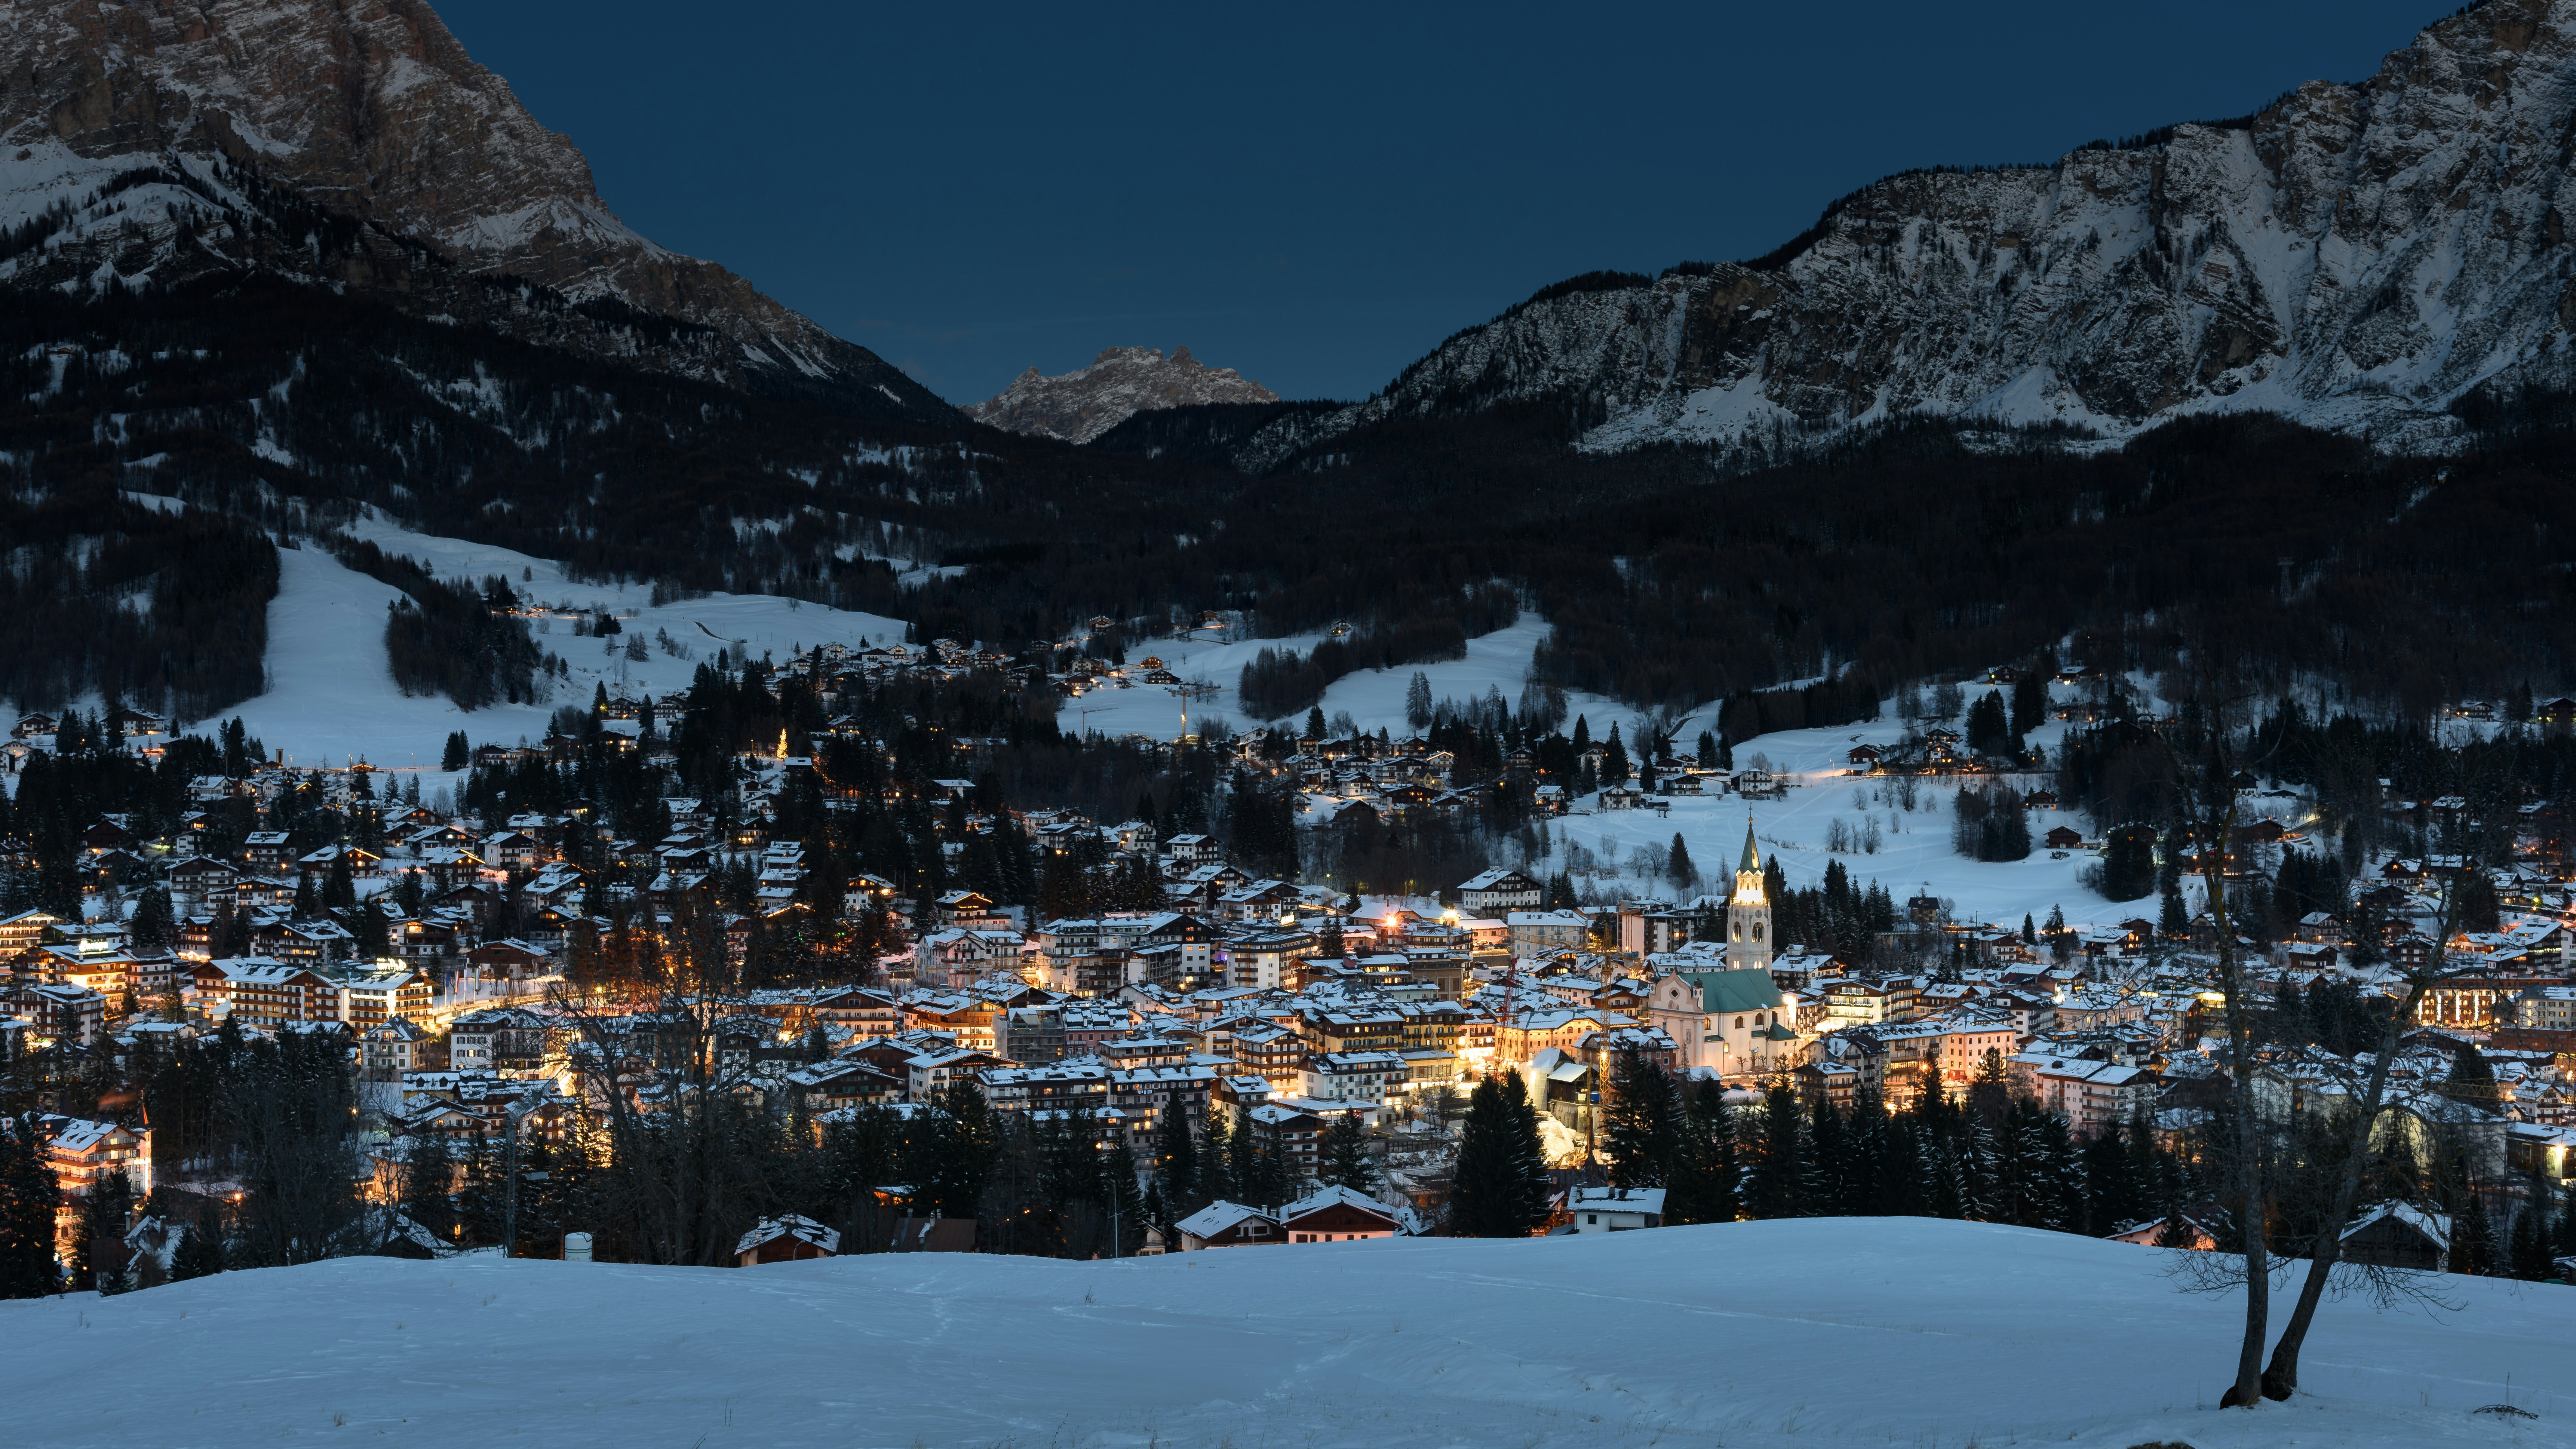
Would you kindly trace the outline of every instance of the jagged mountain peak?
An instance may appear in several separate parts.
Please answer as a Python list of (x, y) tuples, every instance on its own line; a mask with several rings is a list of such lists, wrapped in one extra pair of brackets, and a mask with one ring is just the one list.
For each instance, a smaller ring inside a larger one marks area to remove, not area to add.
[[(588, 163), (571, 141), (534, 120), (502, 79), (475, 62), (421, 0), (204, 0), (186, 5), (88, 0), (17, 0), (0, 10), (0, 46), (11, 57), (0, 90), (0, 285), (165, 285), (251, 265), (376, 290), (416, 313), (487, 324), (536, 341), (714, 380), (901, 415), (939, 417), (947, 407), (873, 354), (843, 341), (716, 264), (676, 255), (634, 232), (598, 197)], [(360, 227), (364, 235), (308, 242), (310, 215)], [(535, 283), (565, 305), (549, 308), (493, 291)], [(626, 308), (681, 325), (629, 325)]]
[(1030, 367), (999, 395), (965, 409), (970, 416), (997, 427), (1079, 443), (1091, 442), (1139, 411), (1205, 404), (1278, 402), (1277, 394), (1230, 368), (1208, 369), (1182, 344), (1166, 356), (1159, 348), (1105, 347), (1088, 366), (1051, 378)]
[(2428, 27), (2360, 84), (2311, 81), (2243, 119), (2171, 126), (2122, 145), (2088, 144), (2045, 166), (1907, 172), (1861, 187), (1790, 244), (1755, 262), (1678, 267), (1653, 280), (1600, 274), (1557, 287), (1444, 343), (1368, 401), (1336, 412), (1278, 418), (1240, 451), (1245, 466), (1264, 468), (1336, 434), (1386, 417), (1468, 411), (1502, 402), (1556, 401), (1590, 446), (1616, 448), (1668, 440), (1778, 444), (1911, 415), (2070, 425), (2115, 439), (2187, 412), (2266, 409), (2398, 447), (2439, 448), (2458, 431), (2450, 406), (2477, 389), (2576, 384), (2576, 248), (2568, 234), (2571, 136), (2576, 136), (2576, 0), (2490, 0)]

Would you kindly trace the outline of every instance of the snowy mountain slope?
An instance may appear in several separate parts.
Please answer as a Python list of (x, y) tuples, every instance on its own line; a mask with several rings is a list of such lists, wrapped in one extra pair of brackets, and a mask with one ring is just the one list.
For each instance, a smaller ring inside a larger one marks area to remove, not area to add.
[[(521, 337), (761, 390), (836, 401), (847, 411), (934, 420), (954, 414), (897, 370), (757, 291), (721, 266), (668, 252), (626, 227), (596, 194), (587, 162), (569, 140), (534, 121), (501, 79), (475, 63), (422, 0), (345, 5), (325, 0), (213, 0), (181, 7), (100, 0), (20, 0), (0, 15), (0, 285), (43, 286), (171, 283), (253, 267), (380, 292), (420, 315), (484, 322)], [(532, 283), (583, 312), (532, 320), (511, 302)]]
[(1116, 347), (1103, 349), (1092, 363), (1061, 376), (1045, 377), (1032, 366), (1000, 394), (963, 410), (979, 421), (1014, 431), (1086, 444), (1141, 410), (1208, 404), (1277, 402), (1277, 395), (1259, 383), (1244, 379), (1232, 368), (1208, 369), (1183, 346), (1176, 347), (1167, 359), (1159, 349)]
[[(443, 697), (405, 696), (395, 684), (383, 643), (385, 612), (397, 589), (347, 568), (317, 543), (280, 551), (280, 589), (268, 608), (267, 690), (221, 716), (243, 718), (250, 733), (295, 763), (340, 765), (358, 757), (393, 771), (436, 766), (448, 732), (463, 729), (477, 744), (541, 741), (556, 705), (588, 703), (597, 684), (637, 697), (680, 689), (719, 651), (784, 660), (799, 646), (902, 639), (903, 621), (767, 596), (718, 594), (654, 604), (649, 584), (590, 583), (570, 578), (561, 564), (498, 547), (404, 531), (371, 510), (349, 532), (394, 553), (419, 559), (441, 578), (470, 583), (498, 573), (536, 604), (569, 606), (559, 617), (538, 619), (537, 645), (564, 658), (570, 670), (548, 701), (465, 712)], [(573, 613), (584, 609), (620, 615), (625, 633), (607, 639), (572, 635)], [(623, 646), (641, 639), (647, 658), (629, 660)]]
[(1598, 447), (1811, 435), (1910, 414), (2081, 424), (2116, 438), (2180, 413), (2260, 407), (2397, 446), (2437, 446), (2456, 424), (2443, 409), (2477, 387), (2576, 383), (2576, 248), (2569, 241), (2571, 139), (2576, 133), (2576, 0), (2489, 0), (2430, 27), (2359, 85), (2310, 82), (2244, 120), (2176, 126), (2133, 147), (2086, 146), (2047, 166), (1892, 175), (1835, 203), (1815, 227), (1769, 258), (1558, 288), (1448, 341), (1367, 402), (1323, 417), (1282, 418), (1243, 450), (1241, 462), (1259, 470), (1329, 436), (1391, 416), (1448, 413), (1519, 399), (1563, 402)]
[[(2466, 1307), (2443, 1320), (2328, 1305), (2307, 1353), (2308, 1394), (2247, 1412), (2213, 1407), (2230, 1355), (2232, 1302), (2177, 1292), (2157, 1250), (2005, 1227), (1923, 1220), (1820, 1219), (1526, 1241), (1398, 1240), (1086, 1263), (973, 1255), (875, 1255), (733, 1271), (470, 1258), (428, 1264), (367, 1258), (214, 1277), (109, 1299), (86, 1296), (0, 1303), (13, 1444), (36, 1446), (360, 1441), (397, 1446), (513, 1440), (559, 1446), (1141, 1446), (1323, 1449), (1457, 1446), (1799, 1449), (1803, 1446), (2134, 1445), (2553, 1446), (2575, 1443), (2576, 1379), (2564, 1347), (2576, 1330), (2576, 1290), (2454, 1278), (2443, 1286)], [(61, 1392), (114, 1363), (152, 1365), (102, 1393)], [(2533, 1420), (2473, 1414), (2510, 1396)]]

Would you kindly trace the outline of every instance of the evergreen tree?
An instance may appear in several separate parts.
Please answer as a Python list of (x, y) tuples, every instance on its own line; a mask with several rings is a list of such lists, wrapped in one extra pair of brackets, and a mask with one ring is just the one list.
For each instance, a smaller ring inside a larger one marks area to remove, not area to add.
[(41, 1297), (59, 1290), (61, 1275), (54, 1252), (57, 1182), (33, 1116), (22, 1116), (13, 1122), (0, 1120), (0, 1298)]
[(1187, 1215), (1201, 1203), (1197, 1181), (1197, 1149), (1186, 1113), (1176, 1093), (1163, 1111), (1157, 1126), (1155, 1153), (1155, 1190), (1176, 1215)]
[(1610, 1185), (1621, 1189), (1669, 1186), (1683, 1145), (1682, 1104), (1673, 1079), (1634, 1046), (1622, 1049), (1616, 1058), (1610, 1100), (1603, 1112)]
[(1142, 1248), (1150, 1218), (1131, 1155), (1123, 1146), (1114, 1146), (1109, 1151), (1098, 1154), (1101, 1178), (1098, 1193), (1115, 1233), (1110, 1251), (1113, 1257), (1133, 1257)]
[(1747, 1181), (1746, 1204), (1749, 1216), (1760, 1220), (1795, 1216), (1802, 1210), (1801, 1193), (1808, 1177), (1802, 1116), (1794, 1094), (1785, 1081), (1775, 1081), (1768, 1093), (1762, 1115), (1760, 1147)]
[(401, 1207), (405, 1214), (444, 1243), (455, 1242), (455, 1160), (445, 1133), (433, 1132), (418, 1133), (409, 1140), (401, 1183)]
[(1891, 1216), (1933, 1216), (1934, 1194), (1932, 1154), (1925, 1132), (1910, 1118), (1891, 1118), (1882, 1139), (1878, 1185), (1880, 1211)]
[(2034, 668), (2023, 672), (2015, 681), (2011, 700), (2010, 729), (2014, 735), (2026, 735), (2046, 722), (2048, 711), (2047, 679)]
[(1927, 1129), (1917, 1127), (1917, 1139), (1924, 1175), (1924, 1215), (1960, 1221), (1970, 1216), (1966, 1170), (1961, 1162), (1962, 1146), (1959, 1142), (1941, 1140)]
[(2448, 1265), (2451, 1272), (2479, 1276), (2493, 1275), (2497, 1267), (2496, 1242), (2492, 1222), (2481, 1196), (2472, 1188), (2461, 1191), (2459, 1205), (2452, 1215), (2453, 1225), (2451, 1248)]
[(2181, 1250), (2193, 1249), (2197, 1245), (2198, 1237), (2192, 1226), (2184, 1217), (2178, 1199), (2167, 1208), (2164, 1220), (2155, 1239), (2155, 1245), (2162, 1248)]
[(495, 1134), (478, 1130), (471, 1136), (462, 1155), (463, 1176), (456, 1198), (456, 1217), (463, 1230), (461, 1243), (486, 1247), (503, 1241), (507, 1188), (503, 1146)]
[(156, 886), (142, 893), (128, 927), (132, 946), (137, 952), (157, 952), (170, 950), (176, 942), (176, 922), (170, 897), (166, 889)]
[(1887, 1178), (1890, 1125), (1881, 1095), (1875, 1088), (1863, 1087), (1855, 1092), (1852, 1109), (1844, 1130), (1842, 1162), (1838, 1176), (1842, 1186), (1842, 1212), (1852, 1215), (1887, 1215), (1897, 1210), (1890, 1204), (1891, 1186)]
[(1234, 1189), (1233, 1201), (1251, 1206), (1277, 1208), (1295, 1196), (1285, 1163), (1263, 1138), (1257, 1125), (1247, 1119), (1238, 1121), (1230, 1143), (1229, 1172)]
[(2155, 832), (2151, 826), (2140, 824), (2116, 826), (2106, 838), (2097, 887), (2108, 899), (2118, 902), (2140, 899), (2154, 892), (2156, 888), (2154, 853)]
[[(1194, 1154), (1192, 1187), (1195, 1201), (1203, 1203), (1222, 1199), (1239, 1201), (1234, 1189), (1230, 1172), (1231, 1138), (1226, 1119), (1212, 1112), (1205, 1130)], [(1184, 1216), (1188, 1215), (1175, 1204), (1175, 1211)]]
[(226, 1265), (222, 1231), (219, 1221), (210, 1210), (181, 1227), (182, 1236), (172, 1253), (170, 1279), (175, 1282), (211, 1275), (223, 1271)]
[(2462, 1041), (2455, 1044), (2449, 1076), (2442, 1089), (2444, 1094), (2492, 1110), (2500, 1100), (2500, 1092), (2492, 1066), (2473, 1042)]
[(2010, 1105), (2008, 1077), (1999, 1051), (1989, 1048), (1972, 1077), (1967, 1093), (1967, 1109), (1970, 1117), (1991, 1129), (2004, 1122)]
[(1667, 1187), (1665, 1222), (1675, 1225), (1735, 1221), (1741, 1216), (1741, 1167), (1733, 1116), (1724, 1103), (1725, 1087), (1713, 1081), (1700, 1083), (1690, 1096), (1678, 1164)]
[(1808, 1137), (1804, 1178), (1798, 1191), (1800, 1213), (1811, 1216), (1844, 1215), (1853, 1211), (1846, 1198), (1847, 1188), (1844, 1173), (1847, 1145), (1843, 1119), (1831, 1102), (1829, 1093), (1819, 1091), (1809, 1106)]
[(121, 1168), (94, 1181), (82, 1200), (82, 1211), (75, 1234), (72, 1265), (73, 1285), (76, 1290), (94, 1289), (102, 1294), (116, 1294), (131, 1286), (127, 1273), (128, 1250), (123, 1238), (130, 1226), (134, 1196), (130, 1179)]
[(917, 1200), (926, 1201), (942, 1218), (972, 1218), (978, 1215), (983, 1194), (1001, 1145), (1001, 1125), (973, 1078), (959, 1077), (938, 1095), (939, 1114), (932, 1124), (923, 1180), (915, 1184)]
[(2086, 1140), (2080, 1149), (2081, 1169), (2085, 1186), (2085, 1209), (2079, 1230), (2091, 1236), (2106, 1236), (2138, 1220), (2146, 1210), (2145, 1186), (2138, 1181), (2136, 1157), (2124, 1141), (2122, 1131), (2115, 1126)]
[(459, 730), (450, 733), (445, 742), (441, 760), (441, 770), (452, 772), (464, 770), (470, 762), (471, 748), (466, 732)]
[(1673, 836), (1667, 855), (1666, 876), (1677, 892), (1688, 893), (1698, 885), (1699, 873), (1691, 857), (1682, 833), (1677, 831)]
[(1519, 1073), (1505, 1073), (1502, 1087), (1503, 1099), (1510, 1113), (1512, 1127), (1509, 1143), (1518, 1208), (1523, 1232), (1533, 1231), (1547, 1224), (1553, 1189), (1538, 1122), (1537, 1106), (1529, 1100)]
[(2188, 934), (2189, 918), (2178, 883), (2164, 885), (2161, 895), (2157, 925), (2157, 937), (2166, 940), (2179, 940)]
[(1472, 1093), (1456, 1161), (1450, 1198), (1450, 1232), (1457, 1237), (1523, 1237), (1541, 1219), (1530, 1211), (1521, 1140), (1527, 1138), (1535, 1154), (1535, 1126), (1524, 1127), (1520, 1116), (1526, 1102), (1516, 1093), (1517, 1077), (1508, 1075), (1480, 1080)]
[(2022, 745), (2011, 726), (2001, 694), (1997, 691), (1988, 691), (1969, 708), (1965, 722), (1965, 735), (1970, 751), (1978, 755), (2017, 755)]
[(1318, 935), (1318, 956), (1325, 959), (1340, 960), (1347, 954), (1347, 950), (1341, 917), (1328, 914)]
[(2549, 1249), (2551, 1242), (2549, 1196), (2550, 1191), (2545, 1178), (2535, 1175), (2531, 1199), (2516, 1214), (2509, 1234), (2507, 1260), (2511, 1277), (2528, 1281), (2545, 1281), (2557, 1275)]
[(348, 852), (345, 848), (336, 854), (320, 895), (320, 903), (324, 908), (337, 909), (354, 907), (357, 901), (351, 869), (348, 862)]
[(1602, 787), (1613, 787), (1626, 784), (1632, 773), (1629, 757), (1621, 738), (1619, 727), (1615, 723), (1604, 746), (1603, 759), (1599, 775)]
[(1434, 710), (1430, 684), (1424, 672), (1416, 671), (1408, 682), (1406, 697), (1406, 716), (1411, 727), (1418, 732), (1428, 727), (1433, 722)]
[(1322, 1136), (1319, 1153), (1319, 1177), (1322, 1185), (1346, 1187), (1366, 1193), (1375, 1192), (1380, 1178), (1378, 1166), (1368, 1151), (1365, 1135), (1355, 1114), (1338, 1115)]
[(2001, 1154), (1993, 1130), (1970, 1113), (1959, 1136), (1954, 1157), (1957, 1215), (1970, 1221), (1998, 1221), (1998, 1167)]

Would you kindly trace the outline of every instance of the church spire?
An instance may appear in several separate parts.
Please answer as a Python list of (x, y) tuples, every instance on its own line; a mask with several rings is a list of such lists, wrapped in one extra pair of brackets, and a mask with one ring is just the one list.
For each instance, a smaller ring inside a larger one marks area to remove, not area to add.
[(1747, 836), (1735, 875), (1735, 884), (1731, 899), (1731, 904), (1767, 906), (1767, 891), (1764, 872), (1751, 818), (1748, 814)]
[(1767, 968), (1772, 958), (1771, 903), (1768, 899), (1765, 873), (1751, 818), (1748, 814), (1747, 836), (1735, 876), (1735, 887), (1728, 904), (1727, 961), (1730, 970)]

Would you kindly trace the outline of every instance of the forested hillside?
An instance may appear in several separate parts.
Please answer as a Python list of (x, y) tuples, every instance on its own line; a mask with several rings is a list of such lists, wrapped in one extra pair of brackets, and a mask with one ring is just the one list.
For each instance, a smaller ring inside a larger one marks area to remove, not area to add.
[[(2447, 697), (2560, 687), (2570, 668), (2568, 406), (2554, 394), (2462, 410), (2474, 446), (2449, 459), (2400, 456), (2260, 415), (2181, 420), (2112, 450), (1931, 422), (1890, 427), (1764, 466), (1677, 444), (1606, 455), (1573, 449), (1574, 422), (1534, 406), (1376, 424), (1257, 479), (1191, 453), (1190, 435), (1234, 431), (1268, 408), (1144, 415), (1089, 449), (979, 429), (858, 424), (838, 414), (419, 321), (320, 289), (254, 278), (141, 295), (23, 297), (0, 318), (0, 469), (18, 531), (7, 689), (32, 704), (103, 686), (195, 714), (257, 692), (261, 532), (323, 533), (370, 503), (415, 528), (568, 560), (583, 576), (654, 579), (673, 591), (773, 592), (915, 620), (922, 637), (1052, 639), (1096, 613), (1149, 622), (1205, 608), (1244, 609), (1263, 636), (1354, 624), (1374, 666), (1437, 658), (1507, 619), (1497, 584), (1557, 626), (1537, 665), (1544, 678), (1644, 705), (1698, 701), (1853, 669), (1865, 699), (1903, 680), (2021, 655), (2073, 633), (2088, 661), (2158, 668), (2190, 637), (2223, 637), (2263, 674), (2339, 681), (2363, 701), (2420, 712)], [(205, 599), (187, 649), (136, 646), (154, 616), (109, 608), (150, 576), (153, 599)], [(180, 538), (221, 538), (167, 574), (135, 559)], [(34, 541), (112, 537), (146, 550), (74, 555)], [(179, 496), (197, 509), (171, 518), (120, 500), (119, 493)], [(885, 559), (963, 566), (903, 585)]]
[[(2517, 137), (2575, 112), (2576, 3), (2495, 0), (2436, 26), (2363, 87), (2308, 86), (2245, 118), (2081, 147), (2051, 167), (1905, 172), (1843, 198), (1817, 226), (1761, 259), (1569, 278), (1433, 348), (1367, 403), (1247, 402), (1141, 411), (1083, 446), (987, 429), (724, 270), (653, 246), (605, 210), (572, 143), (538, 126), (430, 15), (282, 4), (276, 54), (161, 15), (111, 34), (86, 7), (51, 0), (0, 22), (33, 56), (0, 109), (0, 510), (11, 548), (0, 692), (38, 708), (94, 691), (200, 718), (260, 690), (274, 539), (331, 546), (371, 506), (405, 527), (561, 560), (575, 579), (650, 581), (659, 597), (766, 592), (909, 620), (916, 633), (1022, 648), (1109, 614), (1131, 640), (1208, 609), (1235, 611), (1258, 638), (1350, 632), (1256, 662), (1248, 704), (1290, 715), (1343, 670), (1434, 661), (1533, 608), (1555, 627), (1532, 661), (1540, 678), (1648, 708), (1736, 698), (1729, 720), (1778, 727), (1864, 712), (1902, 683), (2067, 644), (2083, 662), (2156, 669), (2196, 642), (2225, 648), (2266, 685), (2324, 684), (2361, 708), (2420, 715), (2446, 699), (2576, 685), (2568, 594), (2570, 407), (2557, 392), (2576, 249), (2542, 195), (2565, 162)], [(473, 617), (498, 599), (478, 580), (430, 582), (373, 559), (414, 605), (384, 636), (401, 683), (470, 703), (525, 695), (542, 651)], [(2425, 202), (2422, 177), (2335, 172), (2328, 151), (2368, 160), (2415, 143), (2342, 104), (2385, 95), (2438, 157), (2495, 156), (2463, 172), (2505, 229), (2465, 250), (2435, 244), (2459, 208)], [(2003, 387), (2036, 357), (2075, 392), (2036, 410), (1986, 406), (1958, 377)], [(1762, 378), (1776, 426), (1683, 424), (1732, 378)], [(2359, 198), (2371, 204), (2367, 254), (2330, 264), (2305, 237)], [(2312, 283), (2334, 338), (2291, 347), (2275, 302)], [(2438, 110), (2481, 64), (2519, 100), (2469, 117)], [(2394, 358), (2416, 369), (2401, 398), (2331, 381)], [(2088, 308), (2138, 322), (2114, 339), (2075, 338)], [(371, 89), (398, 50), (415, 56), (417, 87)], [(368, 136), (399, 138), (420, 169), (375, 166)], [(1849, 366), (1807, 354), (1845, 334), (1868, 336)], [(2290, 250), (2249, 260), (2242, 238), (2265, 226)], [(2024, 225), (2059, 194), (2092, 209)], [(2339, 430), (2315, 431), (2259, 410), (2277, 404)], [(2464, 375), (2471, 354), (2525, 362)]]

